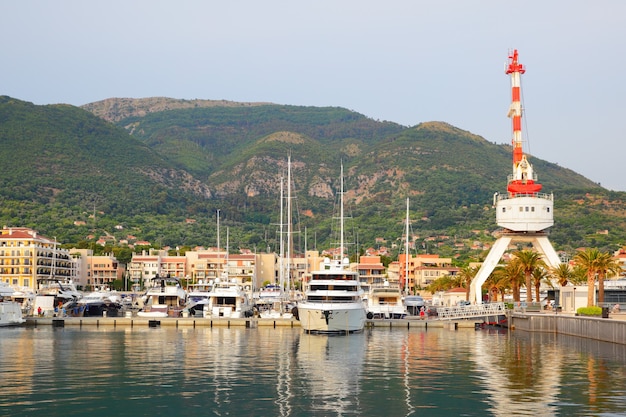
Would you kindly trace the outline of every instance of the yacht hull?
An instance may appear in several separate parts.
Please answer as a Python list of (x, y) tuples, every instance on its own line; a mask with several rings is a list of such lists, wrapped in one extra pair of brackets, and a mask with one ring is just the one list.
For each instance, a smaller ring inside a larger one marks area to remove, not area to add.
[(331, 303), (327, 304), (311, 303), (304, 302), (298, 305), (298, 317), (304, 331), (308, 333), (352, 333), (361, 331), (364, 329), (366, 318), (365, 310), (362, 305), (356, 304), (349, 304)]
[(9, 301), (10, 302), (3, 301), (5, 302), (0, 302), (0, 327), (9, 326), (13, 326), (23, 324), (25, 321), (22, 315), (21, 305), (15, 302)]

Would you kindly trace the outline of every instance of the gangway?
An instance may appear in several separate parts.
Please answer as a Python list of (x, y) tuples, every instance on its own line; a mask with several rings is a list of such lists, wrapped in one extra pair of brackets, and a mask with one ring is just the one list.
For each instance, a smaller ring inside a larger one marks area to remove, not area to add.
[(506, 313), (504, 302), (492, 303), (450, 307), (437, 307), (438, 320), (449, 320), (473, 318), (505, 315)]

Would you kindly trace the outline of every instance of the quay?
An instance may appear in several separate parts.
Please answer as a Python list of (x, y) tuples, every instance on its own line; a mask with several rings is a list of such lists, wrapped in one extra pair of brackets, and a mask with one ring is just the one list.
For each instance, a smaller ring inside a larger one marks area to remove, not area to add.
[(572, 314), (562, 313), (539, 312), (533, 313), (511, 312), (507, 315), (508, 328), (514, 331), (521, 331), (551, 333), (566, 335), (619, 344), (626, 345), (626, 313), (611, 313), (609, 318), (577, 316)]
[[(297, 319), (263, 318), (203, 318), (199, 317), (181, 318), (146, 318), (133, 316), (131, 317), (27, 317), (24, 325), (29, 327), (46, 326), (61, 327), (72, 326), (85, 327), (89, 326), (96, 327), (167, 327), (236, 327), (257, 328), (266, 327), (288, 327), (293, 328), (300, 327), (300, 323)], [(421, 320), (417, 318), (408, 318), (404, 319), (367, 319), (364, 328), (384, 327), (389, 328), (402, 328), (406, 329), (415, 328), (419, 329), (438, 328), (444, 328), (453, 330), (465, 328), (475, 329), (482, 324), (483, 320), (439, 320), (435, 319)]]

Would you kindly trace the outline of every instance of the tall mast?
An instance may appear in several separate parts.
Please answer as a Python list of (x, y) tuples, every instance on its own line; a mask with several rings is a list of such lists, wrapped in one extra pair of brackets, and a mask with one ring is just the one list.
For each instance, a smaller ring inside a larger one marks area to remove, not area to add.
[(283, 233), (284, 221), (283, 207), (284, 201), (284, 177), (281, 176), (280, 201), (280, 226), (279, 230), (280, 240), (280, 246), (279, 269), (279, 281), (281, 294), (284, 290), (284, 259), (285, 255), (284, 248), (284, 231)]
[(514, 197), (519, 194), (531, 194), (539, 192), (542, 188), (541, 184), (535, 183), (535, 177), (532, 166), (523, 151), (522, 144), (522, 123), (521, 86), (521, 74), (525, 73), (526, 69), (518, 60), (518, 52), (516, 48), (509, 56), (509, 61), (505, 73), (511, 77), (511, 104), (508, 113), (508, 117), (512, 119), (512, 125), (513, 135), (512, 139), (513, 153), (513, 174), (509, 179), (507, 189), (510, 195)]
[(340, 204), (340, 259), (343, 264), (344, 250), (344, 203), (343, 198), (344, 190), (343, 167), (343, 163), (341, 163), (341, 179), (340, 183), (341, 187), (340, 195), (341, 193)]
[(291, 287), (291, 270), (292, 248), (293, 239), (292, 236), (292, 220), (291, 193), (291, 156), (289, 153), (288, 158), (288, 165), (287, 188), (287, 290), (290, 291)]
[(409, 284), (408, 286), (409, 276), (409, 198), (407, 197), (406, 203), (407, 207), (406, 211), (406, 215), (405, 242), (405, 294), (409, 294), (408, 293)]

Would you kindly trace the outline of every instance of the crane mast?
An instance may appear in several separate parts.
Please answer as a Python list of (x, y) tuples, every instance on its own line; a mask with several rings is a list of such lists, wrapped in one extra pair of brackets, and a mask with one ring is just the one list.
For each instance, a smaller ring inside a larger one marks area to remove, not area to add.
[(541, 191), (542, 185), (536, 182), (536, 178), (531, 165), (523, 151), (522, 142), (522, 116), (521, 93), (521, 75), (525, 73), (526, 69), (518, 60), (518, 51), (514, 50), (509, 56), (509, 61), (505, 73), (511, 77), (511, 103), (508, 113), (508, 117), (512, 119), (512, 125), (513, 135), (512, 139), (513, 153), (513, 173), (509, 178), (507, 190), (512, 197), (521, 194), (533, 194)]

